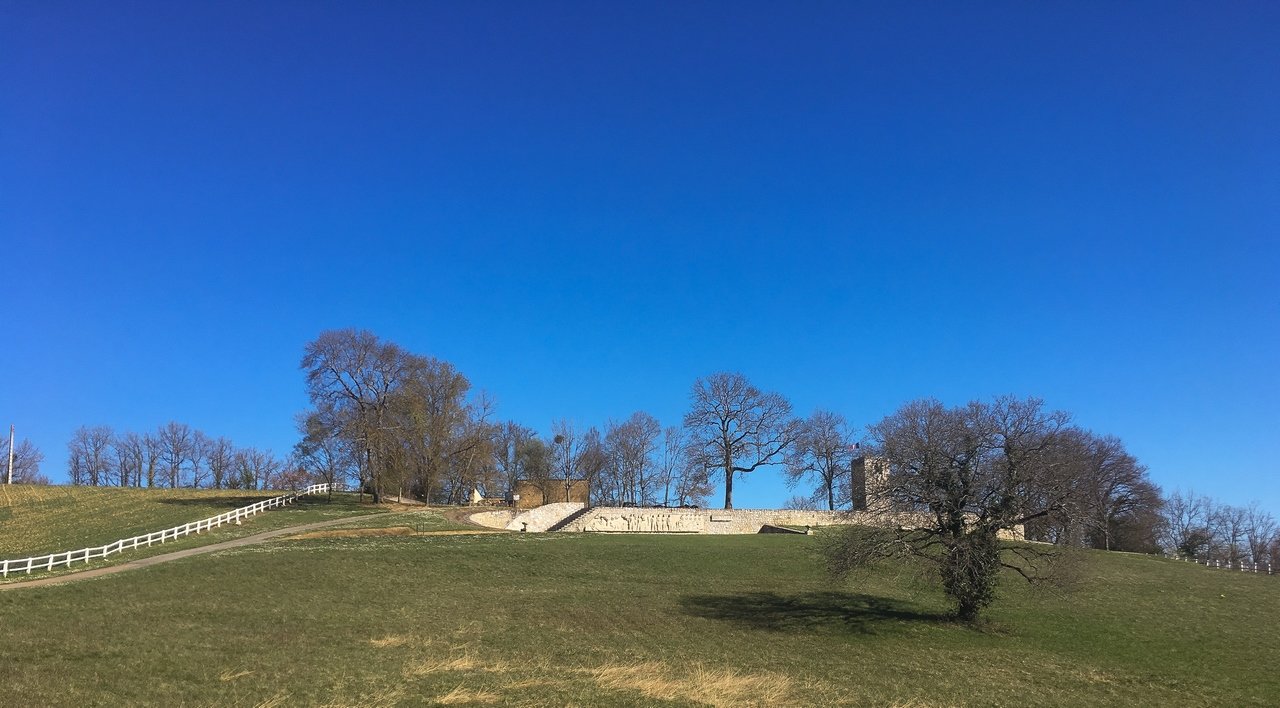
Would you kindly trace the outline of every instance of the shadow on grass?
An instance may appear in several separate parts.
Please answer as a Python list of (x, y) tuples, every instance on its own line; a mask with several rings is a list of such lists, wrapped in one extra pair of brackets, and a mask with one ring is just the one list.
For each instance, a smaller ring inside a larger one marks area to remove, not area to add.
[(838, 592), (814, 592), (786, 595), (770, 591), (720, 595), (714, 594), (685, 595), (679, 599), (682, 610), (688, 615), (733, 623), (749, 629), (772, 631), (805, 631), (819, 628), (872, 635), (888, 623), (915, 622), (939, 623), (950, 621), (947, 615), (921, 612), (895, 600), (868, 595)]

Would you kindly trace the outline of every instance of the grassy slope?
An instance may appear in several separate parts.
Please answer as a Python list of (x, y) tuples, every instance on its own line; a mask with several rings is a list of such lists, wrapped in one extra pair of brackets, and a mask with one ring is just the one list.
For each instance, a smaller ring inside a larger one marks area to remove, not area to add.
[[(120, 539), (168, 528), (209, 517), (274, 496), (282, 492), (177, 489), (173, 490), (121, 489), (115, 488), (14, 486), (0, 485), (0, 558), (13, 559), (102, 545)], [(95, 566), (119, 563), (156, 554), (213, 543), (268, 530), (346, 516), (358, 517), (378, 511), (374, 506), (358, 504), (355, 495), (338, 494), (331, 500), (322, 496), (305, 496), (293, 504), (265, 511), (243, 520), (241, 525), (227, 525), (147, 548), (131, 550), (91, 563)], [(31, 574), (11, 575), (0, 583), (49, 575), (38, 570)], [(83, 570), (86, 566), (80, 562), (69, 569), (55, 569), (54, 574)]]
[(167, 528), (208, 517), (279, 494), (275, 492), (176, 489), (172, 490), (58, 486), (0, 485), (0, 557), (15, 558), (105, 544), (118, 539)]
[(941, 621), (945, 603), (935, 592), (890, 569), (839, 587), (826, 580), (809, 554), (814, 538), (801, 536), (685, 537), (533, 534), (282, 541), (68, 586), (0, 594), (0, 663), (9, 667), (6, 690), (33, 704), (242, 704), (419, 705), (435, 701), (545, 705), (650, 704), (887, 705), (1269, 704), (1280, 698), (1280, 642), (1269, 621), (1280, 614), (1280, 579), (1215, 571), (1167, 561), (1097, 553), (1086, 556), (1088, 581), (1071, 596), (1042, 595), (1010, 582), (981, 631)]

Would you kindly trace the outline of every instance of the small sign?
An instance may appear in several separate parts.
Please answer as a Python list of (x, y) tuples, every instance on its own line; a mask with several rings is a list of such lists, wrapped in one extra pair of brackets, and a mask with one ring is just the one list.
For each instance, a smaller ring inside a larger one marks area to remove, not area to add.
[(730, 522), (734, 519), (730, 516), (722, 516), (713, 515), (709, 518), (713, 522)]

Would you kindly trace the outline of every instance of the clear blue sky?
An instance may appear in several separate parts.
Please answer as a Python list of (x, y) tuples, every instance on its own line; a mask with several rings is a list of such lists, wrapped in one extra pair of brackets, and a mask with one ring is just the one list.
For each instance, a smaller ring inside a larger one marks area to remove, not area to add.
[[(919, 3), (179, 2), (61, 3), (0, 1), (0, 235), (5, 343), (0, 349), (0, 416), (46, 452), (45, 473), (62, 478), (70, 433), (84, 423), (145, 431), (172, 419), (282, 453), (294, 443), (293, 415), (307, 405), (297, 364), (304, 344), (325, 328), (356, 326), (453, 363), (498, 401), (500, 414), (547, 432), (556, 417), (597, 425), (640, 409), (677, 424), (696, 376), (739, 369), (760, 386), (789, 396), (801, 414), (826, 406), (865, 426), (921, 395), (953, 403), (1004, 393), (1041, 396), (1096, 431), (1120, 435), (1163, 487), (1191, 487), (1236, 504), (1256, 499), (1280, 513), (1280, 4), (1266, 3)], [(789, 495), (771, 471), (735, 484), (736, 506), (774, 506)]]

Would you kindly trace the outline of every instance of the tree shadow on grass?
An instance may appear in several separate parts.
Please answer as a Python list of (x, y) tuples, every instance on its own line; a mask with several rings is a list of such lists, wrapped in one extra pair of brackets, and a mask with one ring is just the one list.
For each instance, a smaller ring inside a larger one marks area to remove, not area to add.
[(781, 632), (821, 629), (863, 634), (875, 634), (895, 624), (910, 622), (938, 623), (950, 621), (947, 615), (917, 611), (906, 604), (891, 599), (861, 594), (825, 591), (783, 595), (773, 592), (755, 592), (732, 594), (703, 594), (682, 596), (679, 601), (683, 612), (693, 616), (733, 623), (748, 629)]

